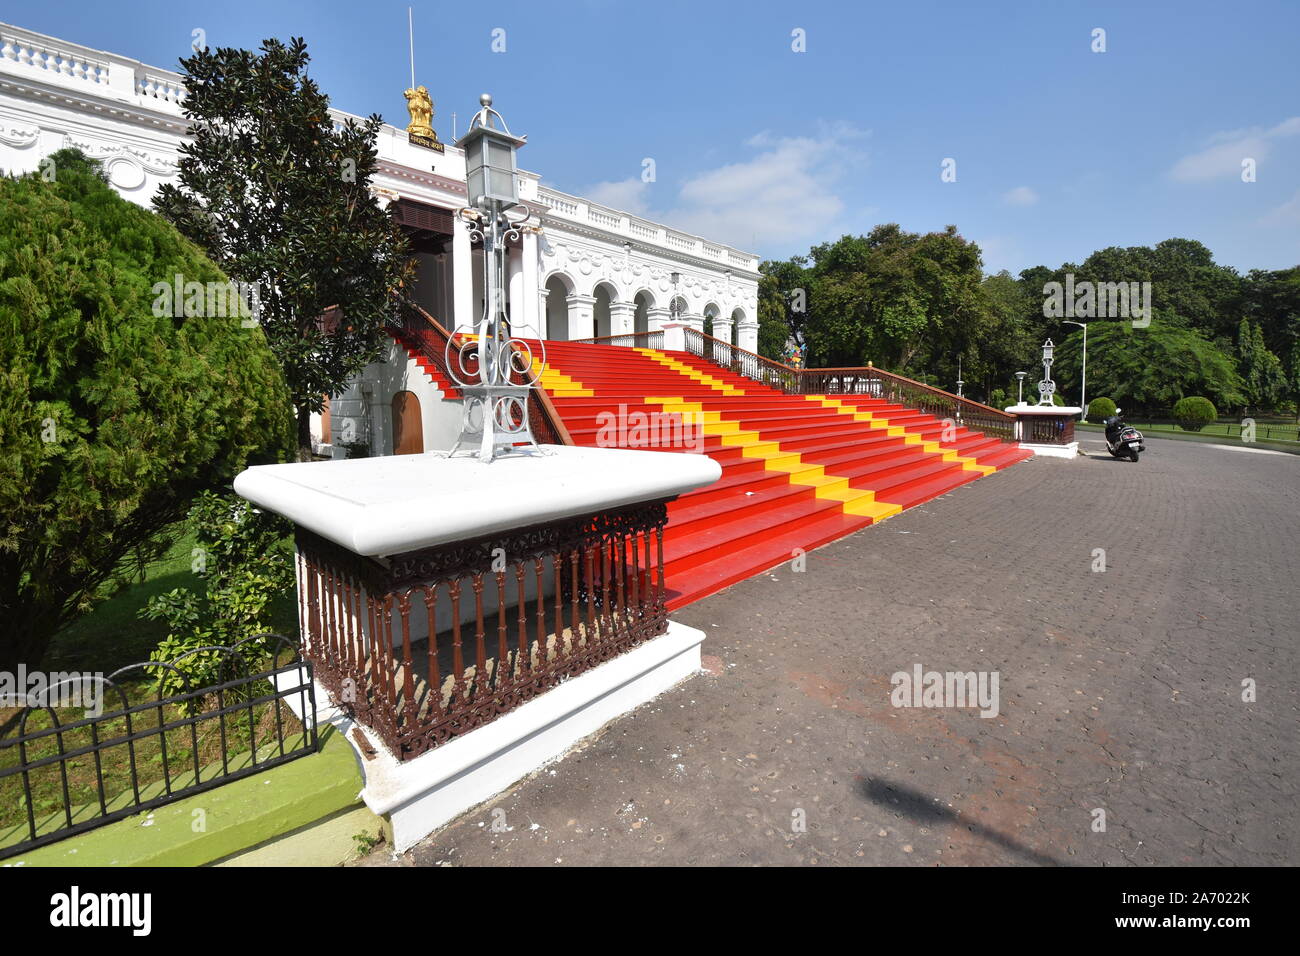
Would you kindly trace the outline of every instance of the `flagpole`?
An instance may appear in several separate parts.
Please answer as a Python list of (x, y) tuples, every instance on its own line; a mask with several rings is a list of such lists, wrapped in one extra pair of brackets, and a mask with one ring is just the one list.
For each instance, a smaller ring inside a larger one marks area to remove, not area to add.
[(410, 54), (411, 89), (415, 89), (414, 51), (413, 53), (413, 17), (412, 8), (408, 6), (408, 34)]

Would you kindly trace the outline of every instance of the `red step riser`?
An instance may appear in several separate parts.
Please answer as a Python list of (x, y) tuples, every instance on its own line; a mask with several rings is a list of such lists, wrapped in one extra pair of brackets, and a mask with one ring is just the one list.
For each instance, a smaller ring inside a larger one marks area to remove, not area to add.
[[(554, 404), (578, 443), (595, 446), (601, 414), (642, 412), (647, 416), (673, 415), (645, 396), (679, 397), (759, 435), (761, 441), (779, 441), (782, 449), (849, 481), (851, 487), (874, 490), (876, 500), (912, 506), (977, 478), (981, 475), (870, 424), (855, 421), (851, 415), (752, 381), (687, 353), (668, 353), (687, 366), (743, 393), (730, 396), (646, 355), (614, 347), (552, 343), (547, 350), (548, 364), (594, 395), (553, 397)], [(690, 492), (669, 505), (669, 520), (665, 535), (666, 574), (670, 609), (695, 601), (740, 580), (789, 561), (794, 548), (809, 550), (871, 524), (870, 519), (843, 514), (838, 501), (817, 498), (813, 488), (790, 484), (788, 473), (766, 471), (763, 459), (744, 459), (742, 448), (723, 445), (719, 436), (705, 435), (702, 449), (721, 464), (724, 477), (712, 486)], [(836, 396), (848, 408), (870, 412), (875, 418), (982, 463), (1004, 467), (1029, 455), (961, 425), (942, 442), (947, 425), (933, 416), (868, 395)]]

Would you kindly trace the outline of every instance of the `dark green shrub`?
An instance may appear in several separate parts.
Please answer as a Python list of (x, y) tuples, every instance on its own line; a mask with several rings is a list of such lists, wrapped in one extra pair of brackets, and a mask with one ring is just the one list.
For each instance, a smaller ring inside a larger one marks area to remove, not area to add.
[(1116, 413), (1116, 405), (1109, 397), (1096, 397), (1089, 403), (1087, 411), (1087, 420), (1095, 422), (1100, 422)]
[[(150, 658), (155, 661), (172, 662), (184, 655), (175, 672), (161, 669), (163, 694), (171, 695), (219, 683), (238, 675), (221, 671), (228, 655), (207, 651), (187, 653), (210, 645), (228, 647), (271, 630), (271, 602), (294, 588), (295, 578), (292, 554), (284, 540), (292, 528), (284, 518), (257, 509), (242, 498), (204, 492), (198, 497), (188, 516), (195, 533), (192, 571), (206, 582), (203, 596), (183, 587), (152, 598), (139, 616), (167, 622), (170, 631)], [(241, 664), (251, 669), (268, 649), (257, 640), (240, 645)]]
[(1172, 416), (1175, 422), (1187, 431), (1199, 431), (1206, 425), (1213, 423), (1217, 418), (1217, 412), (1213, 404), (1205, 397), (1191, 396), (1180, 399), (1173, 408)]
[(156, 284), (175, 281), (224, 284), (227, 280), (205, 256), (162, 218), (119, 197), (102, 179), (97, 165), (71, 149), (48, 156), (54, 177), (0, 178), (0, 621), (0, 671), (39, 664), (53, 633), (92, 606), (106, 581), (128, 561), (142, 561), (166, 545), (164, 529), (182, 519), (197, 492), (230, 482), (250, 461), (275, 461), (293, 446), (288, 390), (260, 328), (246, 328), (238, 318), (196, 317), (157, 307)]

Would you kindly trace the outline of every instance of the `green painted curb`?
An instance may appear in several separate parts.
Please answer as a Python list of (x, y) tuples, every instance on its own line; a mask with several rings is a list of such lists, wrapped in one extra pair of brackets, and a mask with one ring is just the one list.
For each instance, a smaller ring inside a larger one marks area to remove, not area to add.
[[(359, 804), (362, 778), (353, 747), (332, 726), (322, 724), (320, 752), (225, 785), (6, 860), (4, 866), (199, 866), (226, 858)], [(200, 819), (204, 825), (201, 832), (194, 832)]]

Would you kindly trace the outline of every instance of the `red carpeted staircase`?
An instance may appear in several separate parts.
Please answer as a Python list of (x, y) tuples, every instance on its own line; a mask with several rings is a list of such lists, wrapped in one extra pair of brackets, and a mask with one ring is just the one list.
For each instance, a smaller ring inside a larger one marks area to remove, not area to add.
[(549, 341), (541, 381), (577, 445), (629, 447), (672, 452), (703, 451), (722, 465), (722, 479), (670, 503), (664, 555), (670, 608), (679, 607), (993, 471), (1030, 457), (1030, 452), (899, 405), (866, 396), (788, 395), (687, 353)]

